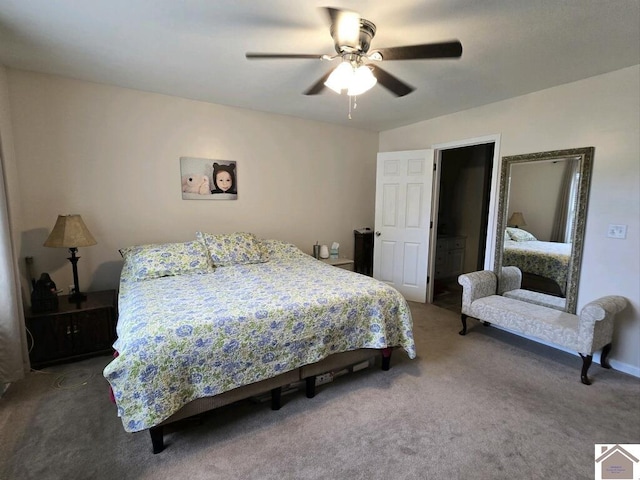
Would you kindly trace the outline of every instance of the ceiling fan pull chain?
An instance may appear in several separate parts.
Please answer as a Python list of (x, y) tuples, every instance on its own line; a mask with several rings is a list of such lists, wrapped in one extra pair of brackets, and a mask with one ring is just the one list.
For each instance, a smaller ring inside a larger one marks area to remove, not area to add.
[(348, 96), (349, 100), (349, 106), (348, 119), (352, 120), (352, 116), (351, 114), (353, 109), (354, 111), (357, 107), (357, 96), (353, 95), (355, 96)]

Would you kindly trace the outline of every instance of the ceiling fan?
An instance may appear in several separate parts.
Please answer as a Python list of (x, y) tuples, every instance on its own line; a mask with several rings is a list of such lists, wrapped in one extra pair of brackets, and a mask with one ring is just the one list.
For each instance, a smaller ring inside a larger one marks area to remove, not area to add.
[(303, 93), (307, 95), (315, 95), (321, 93), (325, 86), (341, 94), (344, 90), (350, 96), (360, 95), (378, 83), (400, 98), (412, 92), (414, 88), (371, 62), (396, 60), (431, 59), (444, 58), (459, 58), (462, 54), (462, 44), (457, 40), (445, 42), (385, 48), (370, 51), (370, 44), (376, 32), (375, 24), (361, 17), (355, 12), (328, 7), (324, 7), (330, 22), (330, 34), (334, 41), (336, 55), (268, 53), (246, 53), (246, 59), (317, 59), (329, 61), (340, 58), (342, 63), (335, 69), (327, 73)]

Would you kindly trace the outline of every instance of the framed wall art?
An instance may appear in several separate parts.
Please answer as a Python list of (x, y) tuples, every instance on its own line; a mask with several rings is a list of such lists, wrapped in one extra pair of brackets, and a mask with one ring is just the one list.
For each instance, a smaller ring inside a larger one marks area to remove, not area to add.
[(237, 167), (236, 161), (209, 159), (190, 157), (180, 157), (180, 165), (182, 189), (182, 199), (193, 200), (234, 200), (238, 198)]

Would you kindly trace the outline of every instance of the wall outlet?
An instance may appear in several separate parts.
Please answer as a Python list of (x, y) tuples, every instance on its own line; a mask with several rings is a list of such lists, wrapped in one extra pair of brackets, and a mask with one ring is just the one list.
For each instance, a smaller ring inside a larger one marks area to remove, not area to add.
[(315, 385), (317, 386), (332, 382), (334, 378), (334, 374), (332, 372), (328, 372), (320, 375), (317, 375)]
[(607, 235), (607, 237), (611, 238), (624, 239), (626, 238), (627, 229), (627, 225), (616, 225), (610, 224), (608, 228)]

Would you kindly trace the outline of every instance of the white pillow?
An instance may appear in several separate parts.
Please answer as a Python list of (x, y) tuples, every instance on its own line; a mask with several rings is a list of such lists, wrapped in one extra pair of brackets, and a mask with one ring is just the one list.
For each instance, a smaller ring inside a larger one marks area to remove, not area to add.
[(526, 241), (536, 241), (537, 239), (536, 237), (527, 231), (519, 228), (513, 227), (507, 227), (506, 231), (509, 235), (513, 241), (519, 241), (517, 242)]

